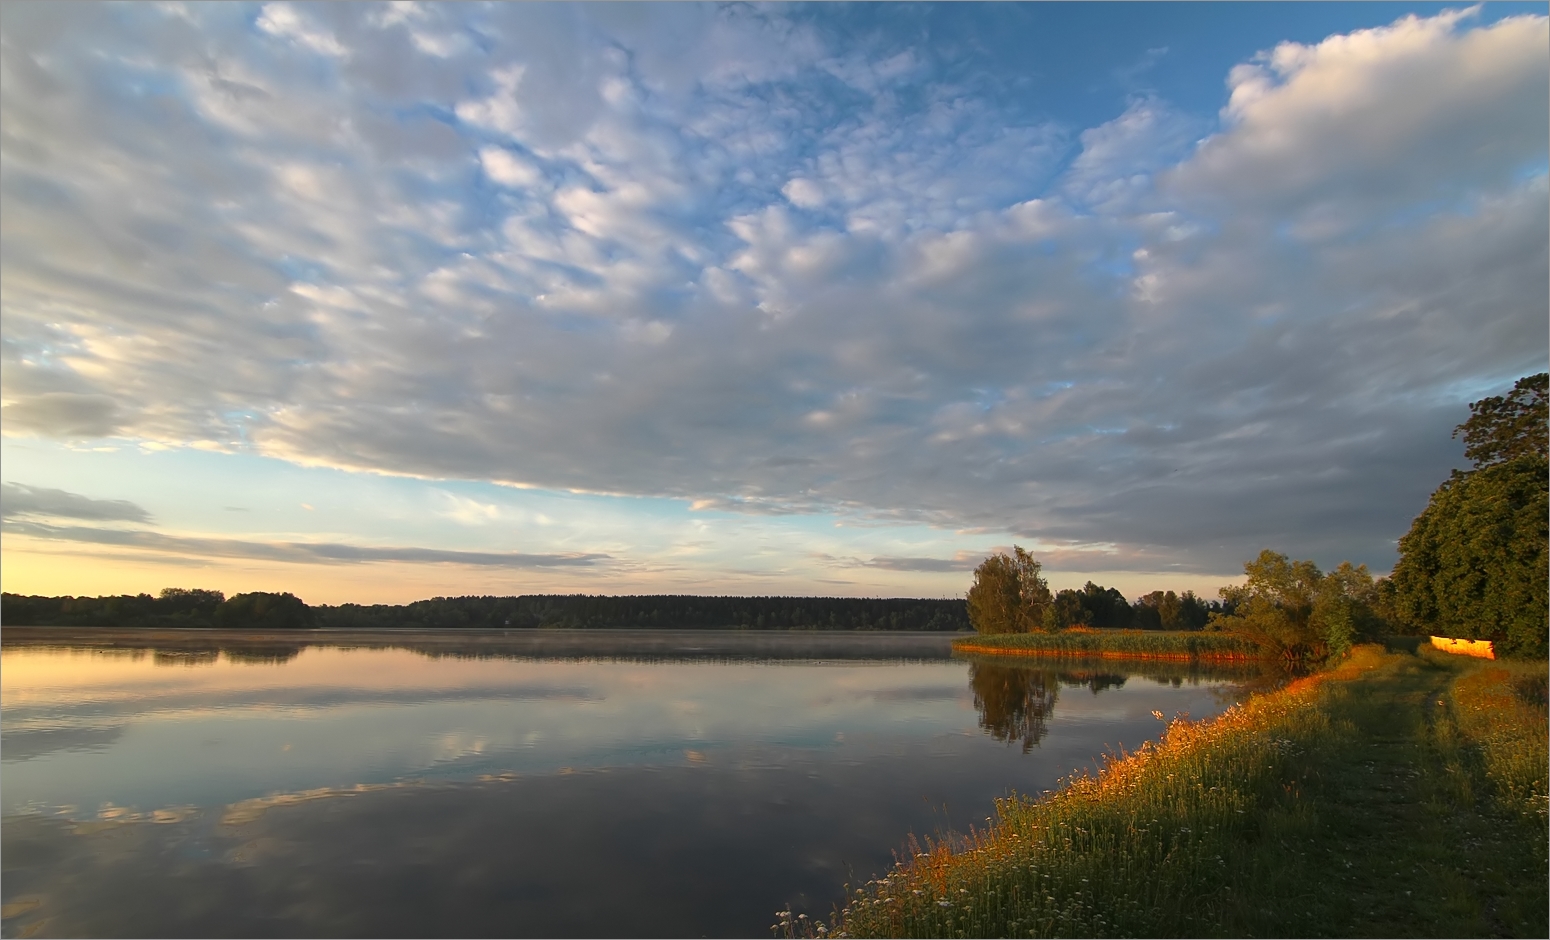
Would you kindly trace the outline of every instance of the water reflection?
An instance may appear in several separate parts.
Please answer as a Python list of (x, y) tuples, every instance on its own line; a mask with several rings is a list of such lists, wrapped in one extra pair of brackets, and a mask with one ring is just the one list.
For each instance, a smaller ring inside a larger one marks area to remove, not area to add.
[(1024, 658), (971, 656), (969, 660), (969, 682), (981, 728), (996, 741), (1020, 745), (1021, 752), (1026, 755), (1042, 743), (1054, 714), (1061, 688), (1085, 688), (1094, 695), (1124, 687), (1131, 678), (1142, 678), (1177, 689), (1188, 683), (1192, 686), (1211, 685), (1223, 701), (1239, 698), (1246, 690), (1276, 684), (1284, 677), (1253, 665), (1209, 665), (1165, 662), (1157, 663), (1139, 662), (1127, 664), (1129, 672), (1115, 672), (1112, 660), (1044, 660)]
[(978, 661), (970, 664), (969, 676), (975, 704), (980, 713), (980, 724), (995, 740), (1009, 743), (1020, 742), (1024, 755), (1039, 744), (1047, 732), (1047, 721), (1052, 717), (1058, 693), (1054, 675), (1050, 672), (1010, 665)]
[(892, 633), (671, 630), (340, 630), (294, 631), (266, 634), (213, 630), (6, 628), (5, 649), (142, 657), (149, 654), (158, 666), (203, 665), (219, 661), (280, 664), (294, 659), (306, 649), (403, 650), (432, 659), (469, 660), (563, 660), (644, 662), (758, 662), (792, 660), (858, 660), (939, 661), (951, 658), (952, 635), (939, 633)]
[(953, 660), (946, 637), (691, 634), (470, 636), (389, 634), (243, 638), (206, 631), (79, 636), (6, 630), (0, 672), (3, 935), (385, 935), (546, 936), (761, 935), (778, 907), (826, 914), (845, 883), (883, 871), (910, 832), (926, 835), (982, 824), (1005, 791), (1038, 792), (1115, 748), (1133, 748), (1160, 731), (1151, 710), (1209, 715), (1232, 700), (1231, 683), (1178, 669), (1136, 673), (1106, 665)]

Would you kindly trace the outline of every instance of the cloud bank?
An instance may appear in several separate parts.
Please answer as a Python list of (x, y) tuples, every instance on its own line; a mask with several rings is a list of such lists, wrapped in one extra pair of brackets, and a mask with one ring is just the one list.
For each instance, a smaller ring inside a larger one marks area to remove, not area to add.
[[(4, 432), (78, 439), (113, 437), (259, 452), (304, 464), (691, 500), (707, 510), (837, 513), (1003, 532), (1056, 545), (1100, 545), (1188, 570), (1227, 571), (1265, 545), (1388, 565), (1393, 542), (1460, 454), (1448, 435), (1467, 402), (1546, 366), (1550, 230), (1546, 181), (1550, 64), (1546, 17), (1525, 15), (1479, 26), (1467, 10), (1270, 50), (1231, 71), (1220, 115), (1188, 115), (1149, 95), (1101, 127), (1070, 128), (1011, 107), (943, 49), (845, 44), (819, 19), (765, 9), (707, 7), (37, 6), (13, 3), (1, 27)], [(960, 562), (883, 557), (874, 564), (911, 571)], [(264, 548), (328, 558), (328, 546)]]
[(306, 564), (337, 564), (394, 562), (417, 564), (452, 564), (481, 568), (532, 569), (594, 566), (609, 559), (605, 553), (532, 554), (508, 552), (480, 552), (411, 547), (383, 547), (321, 542), (273, 542), (235, 539), (180, 536), (140, 529), (117, 529), (92, 526), (65, 526), (7, 518), (2, 527), (5, 533), (49, 541), (138, 549), (193, 558), (228, 558)]

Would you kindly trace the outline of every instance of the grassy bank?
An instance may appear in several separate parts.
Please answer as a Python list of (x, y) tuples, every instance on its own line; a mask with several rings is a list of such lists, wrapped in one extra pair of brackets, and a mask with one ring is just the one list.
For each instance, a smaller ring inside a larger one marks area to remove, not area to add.
[(1083, 777), (1038, 801), (1009, 797), (991, 828), (948, 844), (927, 844), (885, 877), (861, 887), (830, 925), (785, 924), (789, 932), (861, 936), (1545, 936), (1547, 931), (1544, 665), (1528, 668), (1361, 647), (1343, 665), (1250, 700), (1208, 723), (1173, 722), (1160, 744), (1112, 761), (1099, 777)]
[(1263, 658), (1263, 651), (1246, 637), (1230, 633), (1189, 631), (1092, 630), (1088, 629), (1043, 633), (977, 635), (953, 641), (955, 651), (994, 655), (1050, 656), (1199, 661), (1246, 662)]

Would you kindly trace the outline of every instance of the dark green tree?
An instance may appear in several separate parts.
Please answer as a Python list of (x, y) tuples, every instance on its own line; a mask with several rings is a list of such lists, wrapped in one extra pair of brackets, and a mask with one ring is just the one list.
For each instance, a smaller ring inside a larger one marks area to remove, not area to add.
[(1054, 594), (1052, 602), (1045, 612), (1045, 626), (1051, 630), (1060, 630), (1072, 627), (1089, 625), (1088, 614), (1084, 608), (1082, 593), (1073, 589), (1062, 589)]
[(1526, 657), (1546, 656), (1547, 606), (1547, 475), (1550, 469), (1543, 457), (1528, 455), (1468, 472), (1457, 472), (1439, 488), (1399, 543), (1400, 559), (1392, 574), (1394, 605), (1400, 618), (1420, 632), (1457, 638), (1492, 640), (1503, 655)]
[(1189, 589), (1180, 594), (1170, 591), (1154, 591), (1139, 598), (1136, 605), (1132, 608), (1134, 625), (1140, 629), (1169, 630), (1199, 630), (1205, 627), (1212, 613), (1231, 612), (1224, 611), (1220, 603), (1203, 601)]
[(214, 620), (217, 627), (236, 629), (293, 629), (311, 627), (314, 621), (313, 612), (307, 604), (288, 592), (282, 593), (253, 592), (235, 595), (216, 608)]
[(1547, 372), (1520, 379), (1508, 395), (1485, 398), (1470, 405), (1471, 417), (1454, 431), (1465, 438), (1465, 455), (1476, 465), (1469, 471), (1456, 471), (1433, 494), (1428, 505), (1399, 542), (1400, 558), (1389, 580), (1393, 587), (1380, 592), (1379, 603), (1390, 608), (1392, 618), (1411, 631), (1465, 639), (1490, 639), (1503, 655), (1542, 658), (1547, 654), (1547, 545), (1550, 499), (1550, 415), (1547, 411)]

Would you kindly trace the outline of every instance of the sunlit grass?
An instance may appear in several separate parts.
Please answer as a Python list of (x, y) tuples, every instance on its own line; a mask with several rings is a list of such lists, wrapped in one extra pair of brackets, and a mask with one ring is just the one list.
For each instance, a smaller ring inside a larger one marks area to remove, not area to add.
[(1058, 632), (980, 635), (954, 640), (954, 649), (963, 652), (1009, 655), (1074, 656), (1156, 659), (1183, 661), (1195, 660), (1240, 662), (1261, 659), (1266, 654), (1250, 638), (1228, 632), (1070, 629)]
[(1498, 801), (1545, 825), (1550, 814), (1547, 810), (1547, 769), (1550, 765), (1547, 743), (1546, 663), (1529, 664), (1506, 662), (1473, 668), (1455, 682), (1450, 691), (1454, 714), (1462, 733), (1475, 744), (1478, 759)]
[(1160, 743), (1110, 761), (1098, 776), (1081, 776), (1043, 799), (1006, 798), (987, 830), (918, 846), (890, 872), (852, 891), (847, 906), (825, 925), (783, 917), (777, 933), (864, 936), (1035, 936), (1546, 935), (1544, 713), (1514, 694), (1518, 671), (1360, 648), (1340, 666), (1252, 699), (1209, 722), (1173, 721)]

